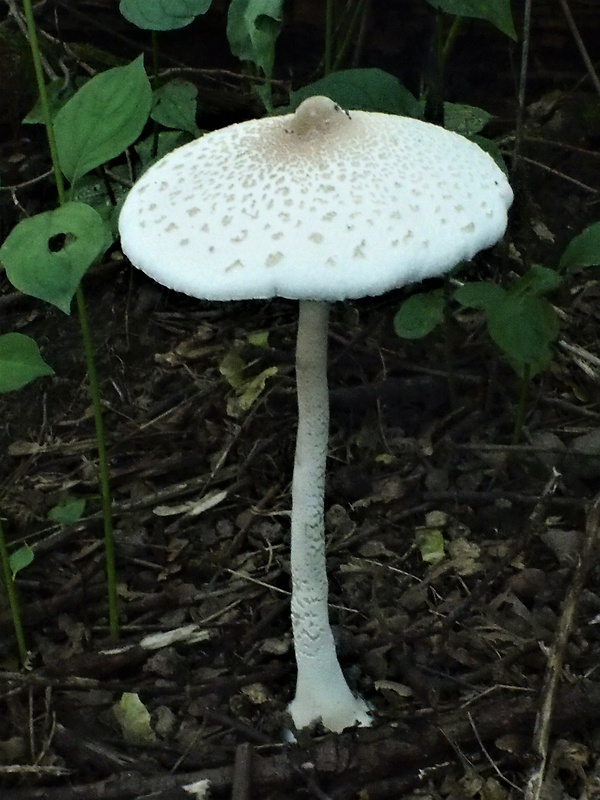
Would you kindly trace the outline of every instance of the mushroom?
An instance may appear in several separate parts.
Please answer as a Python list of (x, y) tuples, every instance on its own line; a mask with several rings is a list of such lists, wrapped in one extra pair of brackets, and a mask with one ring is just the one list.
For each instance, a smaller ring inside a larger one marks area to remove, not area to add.
[(326, 97), (309, 97), (291, 114), (242, 122), (208, 134), (168, 154), (149, 169), (130, 191), (118, 220), (123, 251), (133, 264), (162, 285), (198, 298), (218, 300), (282, 297), (300, 300), (296, 363), (299, 420), (292, 488), (291, 542), (292, 622), (297, 670), (296, 695), (288, 707), (297, 730), (319, 721), (330, 731), (371, 723), (368, 705), (350, 690), (340, 666), (329, 621), (324, 529), (324, 491), (329, 419), (327, 376), (328, 303), (378, 294), (443, 273), (497, 241), (505, 231), (512, 192), (503, 172), (479, 146), (459, 135), (418, 120), (380, 113), (344, 110)]

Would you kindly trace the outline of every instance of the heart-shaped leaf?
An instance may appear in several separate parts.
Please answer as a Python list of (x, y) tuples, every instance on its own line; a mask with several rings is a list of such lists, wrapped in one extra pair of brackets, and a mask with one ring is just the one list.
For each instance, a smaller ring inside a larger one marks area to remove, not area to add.
[(53, 374), (53, 369), (43, 360), (36, 342), (29, 337), (19, 333), (8, 333), (0, 336), (0, 394), (19, 389), (36, 378)]
[(444, 298), (442, 292), (437, 292), (415, 294), (408, 298), (401, 306), (393, 319), (394, 331), (399, 337), (407, 339), (419, 339), (431, 332), (435, 327), (443, 321), (444, 313)]
[(181, 79), (174, 79), (154, 91), (151, 118), (165, 127), (189, 132), (195, 137), (200, 136), (200, 131), (196, 124), (196, 113), (198, 88), (192, 83)]
[(22, 221), (14, 228), (0, 249), (0, 260), (4, 264), (8, 278), (15, 288), (29, 295), (53, 304), (68, 314), (72, 298), (82, 277), (90, 266), (110, 245), (110, 235), (97, 211), (84, 203), (72, 202), (54, 210), (43, 213)]
[(522, 377), (527, 366), (531, 377), (549, 367), (552, 357), (551, 345), (559, 335), (558, 317), (551, 303), (543, 297), (529, 295), (519, 296), (507, 293), (502, 300), (486, 312), (487, 324), (491, 338), (504, 353), (512, 367)]

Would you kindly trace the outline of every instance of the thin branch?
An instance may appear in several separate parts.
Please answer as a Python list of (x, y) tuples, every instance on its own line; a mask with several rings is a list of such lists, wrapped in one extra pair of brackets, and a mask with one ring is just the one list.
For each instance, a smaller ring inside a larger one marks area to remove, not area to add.
[(532, 165), (557, 177), (587, 192), (594, 194), (598, 194), (599, 190), (595, 187), (589, 185), (558, 171), (547, 165), (535, 160), (522, 155), (519, 155), (520, 160)]
[(528, 67), (530, 38), (531, 30), (531, 10), (532, 0), (526, 0), (524, 8), (524, 13), (522, 37), (521, 58), (518, 92), (518, 102), (516, 119), (514, 149), (513, 152), (513, 170), (517, 170), (522, 151), (524, 128), (524, 124)]
[(540, 800), (543, 788), (548, 760), (548, 749), (553, 719), (553, 713), (567, 648), (580, 596), (585, 584), (590, 565), (595, 563), (600, 519), (600, 493), (595, 499), (588, 513), (584, 540), (569, 590), (565, 598), (554, 643), (549, 653), (542, 693), (542, 704), (536, 719), (533, 740), (533, 750), (539, 758), (539, 762), (528, 782), (525, 795), (527, 800)]
[(571, 33), (576, 43), (583, 61), (586, 67), (589, 76), (599, 96), (600, 96), (600, 80), (587, 51), (569, 7), (567, 0), (558, 0), (561, 6)]
[[(29, 36), (25, 19), (23, 14), (17, 8), (15, 0), (6, 0), (10, 10), (10, 14), (14, 19), (19, 29), (28, 43), (29, 41)], [(57, 73), (53, 70), (45, 56), (41, 55), (41, 60), (43, 68), (47, 76), (50, 80), (54, 80), (58, 78)]]

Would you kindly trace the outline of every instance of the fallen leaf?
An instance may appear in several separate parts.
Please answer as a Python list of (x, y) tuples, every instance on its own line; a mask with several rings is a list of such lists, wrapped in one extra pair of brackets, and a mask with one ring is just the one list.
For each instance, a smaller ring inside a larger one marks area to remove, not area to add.
[(120, 726), (124, 738), (126, 742), (139, 744), (156, 742), (156, 736), (151, 726), (151, 718), (148, 711), (140, 699), (138, 693), (124, 692), (119, 702), (113, 705), (113, 712)]

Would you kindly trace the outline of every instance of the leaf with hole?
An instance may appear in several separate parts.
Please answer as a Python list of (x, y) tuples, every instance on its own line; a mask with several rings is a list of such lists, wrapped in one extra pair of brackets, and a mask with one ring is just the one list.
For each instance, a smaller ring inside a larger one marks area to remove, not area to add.
[(12, 231), (0, 249), (0, 260), (4, 264), (7, 276), (13, 286), (26, 294), (53, 304), (68, 314), (72, 298), (84, 274), (91, 265), (110, 245), (111, 237), (100, 216), (94, 209), (84, 203), (70, 202), (59, 208), (21, 221)]

